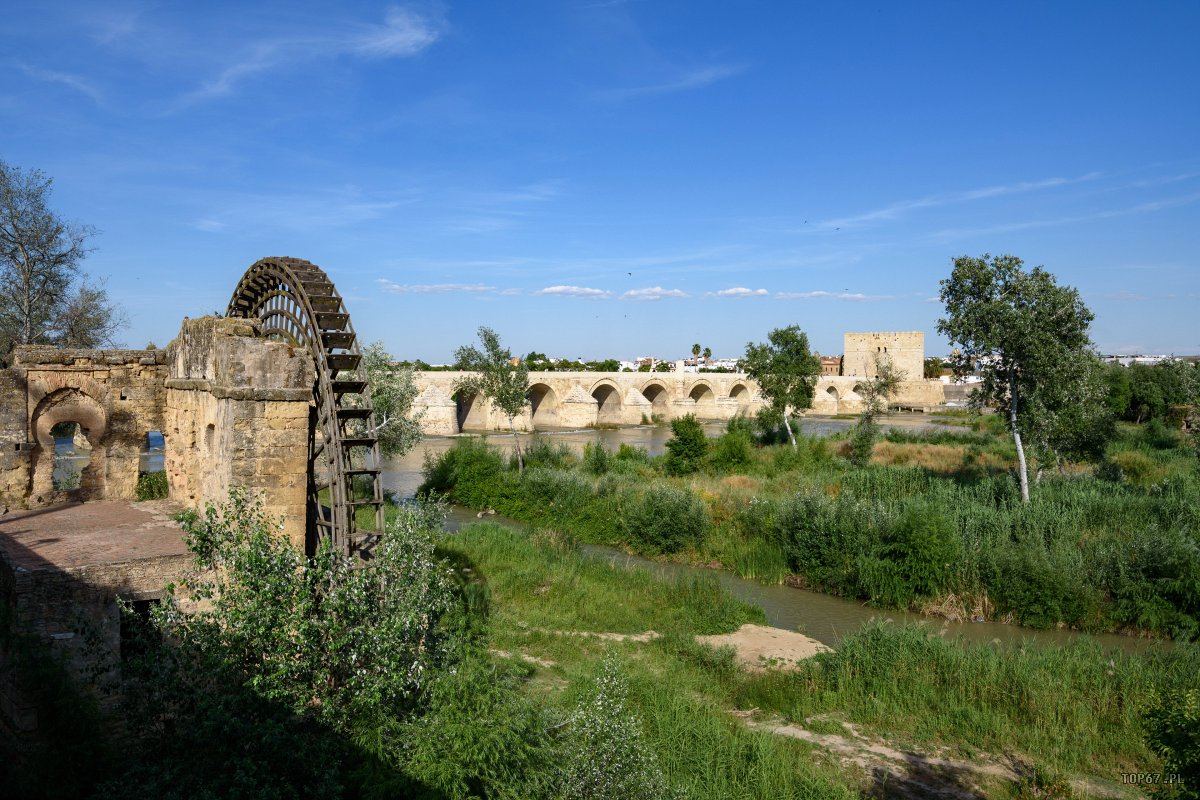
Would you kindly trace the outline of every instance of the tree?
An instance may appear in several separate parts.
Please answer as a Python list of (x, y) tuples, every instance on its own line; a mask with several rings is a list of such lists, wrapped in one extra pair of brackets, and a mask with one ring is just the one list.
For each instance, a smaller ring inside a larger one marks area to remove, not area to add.
[(707, 363), (711, 360), (712, 352), (711, 347), (705, 347), (703, 351), (703, 356), (706, 363)]
[(992, 257), (986, 254), (979, 258), (964, 256), (955, 259), (951, 276), (941, 282), (940, 297), (947, 315), (937, 323), (938, 331), (960, 347), (952, 365), (957, 376), (976, 369), (983, 379), (971, 398), (976, 405), (991, 402), (1006, 416), (1017, 452), (1020, 489), (1023, 502), (1029, 502), (1028, 466), (1022, 437), (1045, 425), (1045, 415), (1071, 400), (1069, 392), (1052, 392), (1055, 383), (1070, 379), (1063, 369), (1092, 350), (1088, 330), (1093, 317), (1075, 288), (1058, 285), (1053, 275), (1039, 266), (1026, 273), (1021, 259), (1010, 255)]
[(515, 364), (510, 350), (502, 346), (499, 336), (490, 328), (482, 325), (478, 330), (478, 336), (483, 347), (482, 351), (473, 346), (462, 346), (456, 350), (456, 361), (460, 369), (471, 371), (476, 374), (461, 379), (455, 383), (456, 390), (467, 395), (479, 395), (487, 399), (505, 414), (514, 439), (515, 452), (517, 456), (519, 472), (523, 472), (524, 463), (518, 435), (515, 428), (514, 419), (522, 413), (529, 404), (528, 396), (529, 384), (527, 367), (518, 360)]
[(363, 365), (370, 387), (370, 394), (376, 420), (376, 431), (381, 453), (385, 457), (398, 456), (408, 451), (420, 440), (422, 433), (418, 417), (412, 416), (412, 408), (417, 392), (412, 368), (397, 365), (390, 354), (385, 350), (382, 342), (374, 342), (363, 350)]
[(1114, 416), (1110, 403), (1108, 369), (1094, 353), (1081, 352), (1063, 356), (1056, 366), (1055, 380), (1042, 383), (1035, 392), (1027, 394), (1025, 404), (1030, 412), (1027, 417), (1027, 436), (1038, 465), (1036, 474), (1039, 479), (1045, 467), (1052, 466), (1062, 469), (1067, 459), (1095, 461), (1103, 455), (1104, 449), (1114, 430)]
[(946, 366), (945, 360), (935, 356), (933, 357), (928, 357), (924, 360), (923, 377), (926, 379), (933, 379), (940, 378)]
[(748, 343), (744, 361), (746, 373), (758, 383), (761, 392), (775, 412), (781, 415), (793, 448), (797, 448), (797, 442), (789, 421), (790, 414), (811, 407), (816, 383), (821, 371), (821, 359), (810, 351), (807, 336), (797, 325), (769, 331), (767, 344)]
[(695, 343), (692, 347), (692, 351), (694, 362), (698, 365), (701, 352), (702, 349), (700, 343)]
[(877, 418), (887, 413), (889, 400), (898, 391), (900, 383), (906, 378), (906, 372), (895, 367), (889, 355), (876, 353), (875, 358), (875, 375), (859, 385), (863, 409), (851, 437), (851, 457), (853, 462), (861, 466), (869, 462), (878, 433)]
[(0, 346), (6, 350), (12, 344), (50, 344), (62, 346), (93, 347), (111, 343), (113, 334), (126, 323), (122, 312), (110, 302), (102, 285), (91, 283), (79, 266), (90, 250), (86, 243), (95, 233), (93, 228), (66, 222), (47, 206), (53, 181), (38, 170), (23, 170), (0, 160)]

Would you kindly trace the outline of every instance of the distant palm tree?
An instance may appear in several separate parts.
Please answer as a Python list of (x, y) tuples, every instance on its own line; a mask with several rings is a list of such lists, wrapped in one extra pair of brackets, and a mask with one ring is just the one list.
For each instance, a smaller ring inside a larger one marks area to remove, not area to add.
[(711, 360), (712, 353), (711, 348), (705, 347), (703, 351), (703, 356), (705, 360), (706, 364)]
[(699, 357), (701, 352), (701, 346), (698, 342), (692, 345), (692, 352), (695, 363), (698, 365), (699, 361)]

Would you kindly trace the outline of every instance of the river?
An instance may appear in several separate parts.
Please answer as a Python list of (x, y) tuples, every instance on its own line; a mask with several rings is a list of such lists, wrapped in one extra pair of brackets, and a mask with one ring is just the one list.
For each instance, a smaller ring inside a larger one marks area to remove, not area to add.
[[(872, 619), (919, 623), (942, 635), (979, 643), (1061, 645), (1077, 640), (1083, 634), (1068, 630), (1037, 630), (996, 623), (952, 623), (912, 613), (869, 608), (858, 601), (781, 585), (767, 585), (738, 577), (730, 572), (646, 559), (611, 547), (584, 545), (584, 552), (628, 568), (645, 568), (669, 581), (682, 576), (712, 576), (736, 598), (764, 609), (769, 625), (801, 632), (831, 646)], [(653, 454), (661, 453), (670, 434), (669, 427), (638, 426), (618, 429), (538, 433), (534, 435), (552, 437), (580, 451), (587, 442), (599, 441), (613, 451), (622, 443), (644, 447)], [(454, 438), (428, 438), (404, 457), (387, 462), (383, 476), (385, 487), (406, 498), (412, 497), (421, 482), (421, 469), (425, 453), (437, 454), (453, 446)], [(1170, 644), (1109, 634), (1090, 636), (1107, 650), (1131, 652)], [(828, 435), (854, 424), (851, 420), (813, 418), (802, 420), (802, 429), (808, 435)], [(452, 531), (480, 521), (475, 511), (454, 506), (445, 527)], [(910, 428), (930, 426), (929, 418), (919, 415), (895, 415), (887, 421), (889, 426)], [(484, 519), (522, 530), (528, 526), (496, 515)], [(511, 449), (512, 436), (490, 436), (492, 443)], [(704, 426), (711, 437), (725, 430), (720, 422)], [(521, 436), (523, 445), (529, 443), (530, 436)]]

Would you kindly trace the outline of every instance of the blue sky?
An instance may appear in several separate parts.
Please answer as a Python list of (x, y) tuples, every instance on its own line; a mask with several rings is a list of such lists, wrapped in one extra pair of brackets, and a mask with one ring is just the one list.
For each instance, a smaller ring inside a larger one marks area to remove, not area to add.
[(946, 349), (934, 332), (937, 288), (956, 254), (1013, 253), (1078, 287), (1097, 316), (1092, 336), (1103, 351), (1200, 353), (1200, 47), (1200, 3), (832, 3), (617, 0), (399, 5), (289, 1), (274, 3), (12, 3), (0, 32), (0, 159), (54, 176), (56, 208), (101, 230), (86, 266), (131, 313), (127, 344), (169, 341), (182, 318), (224, 308), (241, 272), (262, 255), (294, 255), (318, 263), (335, 279), (363, 340), (382, 339), (396, 356), (443, 361), (482, 324), (493, 326), (516, 353), (535, 349), (562, 356), (681, 357), (695, 340), (731, 357), (775, 327), (799, 323), (819, 350), (837, 353), (845, 330), (924, 330), (931, 354)]

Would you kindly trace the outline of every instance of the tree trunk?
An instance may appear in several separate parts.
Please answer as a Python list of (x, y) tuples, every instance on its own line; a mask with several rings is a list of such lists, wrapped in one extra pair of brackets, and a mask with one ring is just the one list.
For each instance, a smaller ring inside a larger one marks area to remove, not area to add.
[(783, 415), (783, 421), (788, 434), (789, 440), (794, 450), (798, 448), (797, 441), (790, 425), (786, 409)]
[(1018, 396), (1015, 375), (1010, 373), (1009, 383), (1010, 395), (1010, 425), (1018, 459), (1018, 473), (1022, 500), (1025, 504), (1030, 502), (1029, 484), (1027, 463), (1019, 429), (1017, 407)]
[(522, 474), (524, 466), (523, 461), (523, 456), (517, 431), (515, 429), (515, 425), (512, 417), (508, 417), (511, 432), (514, 438), (514, 447), (518, 462), (518, 468), (519, 474)]

